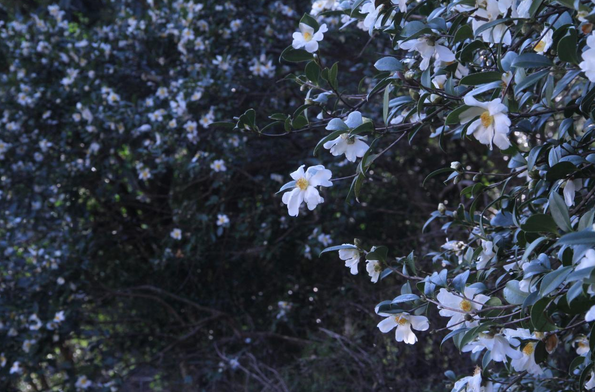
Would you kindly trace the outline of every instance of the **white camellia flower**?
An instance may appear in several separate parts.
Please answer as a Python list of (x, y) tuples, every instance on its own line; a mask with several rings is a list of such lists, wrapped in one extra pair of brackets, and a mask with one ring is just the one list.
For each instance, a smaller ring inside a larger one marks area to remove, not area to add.
[(79, 376), (75, 384), (75, 387), (79, 389), (83, 389), (85, 390), (92, 386), (92, 383), (86, 376), (82, 375), (84, 376)]
[(479, 118), (472, 122), (467, 129), (467, 135), (473, 134), (480, 143), (487, 145), (492, 149), (494, 144), (502, 150), (504, 150), (511, 146), (510, 142), (507, 135), (512, 121), (507, 116), (508, 108), (502, 102), (500, 98), (487, 102), (479, 102), (473, 95), (469, 94), (464, 97), (465, 105), (472, 107), (462, 113), (459, 117), (461, 124), (466, 124), (479, 116)]
[(574, 204), (575, 194), (576, 196), (576, 191), (581, 189), (583, 185), (582, 183), (582, 179), (575, 179), (571, 180), (567, 180), (565, 183), (563, 193), (565, 203), (569, 208)]
[(394, 5), (395, 4), (398, 4), (399, 9), (401, 13), (406, 13), (407, 11), (407, 0), (393, 0)]
[(586, 356), (588, 355), (590, 351), (590, 347), (589, 340), (583, 335), (581, 335), (574, 340), (574, 345), (576, 349), (576, 353), (581, 356)]
[(450, 317), (447, 327), (452, 330), (458, 329), (464, 327), (470, 328), (479, 325), (475, 315), (471, 321), (467, 320), (473, 311), (481, 310), (483, 306), (490, 298), (482, 294), (478, 294), (478, 288), (465, 287), (464, 295), (457, 295), (449, 292), (442, 287), (436, 297), (442, 306), (438, 314), (444, 317)]
[[(484, 5), (484, 7), (479, 7), (472, 16), (472, 27), (474, 32), (485, 24), (500, 19), (502, 15), (506, 13), (512, 4), (512, 1), (487, 0), (488, 1), (477, 2)], [(508, 45), (511, 45), (512, 37), (509, 29), (503, 22), (482, 32), (481, 37), (484, 42)]]
[(12, 365), (9, 372), (10, 374), (14, 374), (17, 373), (17, 374), (21, 373), (23, 369), (20, 367), (20, 363), (19, 361), (15, 361)]
[(227, 215), (225, 214), (217, 214), (217, 218), (216, 225), (219, 226), (224, 226), (228, 224), (229, 224), (230, 221)]
[(540, 54), (543, 54), (550, 48), (553, 43), (553, 30), (550, 28), (539, 42), (535, 45), (534, 50), (536, 52)]
[(590, 377), (587, 381), (584, 386), (584, 389), (589, 390), (591, 390), (595, 388), (595, 372), (591, 370)]
[(482, 251), (479, 256), (477, 263), (477, 269), (485, 269), (488, 264), (493, 260), (496, 255), (493, 242), (489, 241), (481, 240)]
[(299, 49), (304, 48), (307, 52), (312, 53), (316, 52), (319, 47), (319, 42), (323, 40), (324, 36), (328, 29), (326, 24), (322, 24), (319, 28), (317, 32), (314, 31), (314, 28), (304, 23), (300, 23), (299, 26), (300, 32), (293, 33), (293, 38), (292, 47), (295, 49)]
[(450, 392), (486, 392), (491, 391), (491, 383), (488, 383), (489, 387), (481, 387), (482, 380), (481, 373), (481, 368), (477, 367), (476, 368), (473, 376), (467, 376), (462, 378), (455, 383), (453, 388)]
[(325, 201), (320, 195), (316, 187), (320, 186), (325, 187), (333, 186), (330, 180), (333, 173), (322, 165), (318, 165), (310, 167), (304, 172), (304, 165), (301, 165), (296, 171), (290, 174), (295, 182), (294, 184), (290, 183), (295, 187), (292, 190), (283, 194), (282, 202), (288, 206), (288, 211), (290, 216), (298, 216), (301, 204), (305, 201), (309, 210), (313, 210), (319, 204)]
[(371, 278), (371, 282), (373, 283), (377, 283), (379, 279), (382, 269), (380, 262), (376, 260), (368, 260), (367, 262), (366, 269), (368, 273)]
[(329, 150), (333, 156), (338, 156), (344, 154), (347, 159), (352, 162), (355, 162), (357, 158), (363, 157), (370, 147), (363, 141), (364, 137), (356, 135), (350, 137), (348, 131), (355, 129), (363, 124), (363, 119), (361, 114), (359, 111), (355, 111), (350, 113), (345, 121), (337, 118), (331, 120), (326, 128), (327, 130), (338, 131), (346, 130), (347, 131), (335, 139), (324, 143), (323, 147)]
[(543, 374), (543, 369), (536, 363), (535, 358), (535, 349), (538, 342), (528, 342), (521, 351), (523, 355), (518, 359), (513, 359), (511, 362), (512, 367), (518, 372), (526, 371), (534, 375), (539, 375)]
[(353, 245), (349, 244), (343, 244), (343, 246), (349, 246), (353, 248), (339, 249), (339, 258), (345, 262), (345, 266), (349, 268), (352, 275), (358, 274), (358, 264), (360, 260), (361, 255), (359, 249)]
[(422, 58), (422, 61), (420, 65), (420, 70), (425, 71), (429, 66), (430, 61), (433, 57), (437, 61), (448, 63), (455, 61), (455, 55), (450, 49), (442, 45), (437, 44), (433, 41), (425, 37), (421, 37), (416, 39), (403, 42), (402, 40), (398, 42), (400, 48), (409, 52), (415, 51), (419, 52)]
[(429, 327), (429, 323), (427, 317), (410, 315), (409, 313), (404, 312), (392, 315), (393, 314), (380, 313), (380, 315), (386, 317), (386, 318), (377, 325), (381, 332), (386, 333), (390, 331), (396, 327), (395, 337), (397, 342), (404, 342), (407, 344), (415, 344), (418, 340), (415, 334), (413, 333), (412, 328), (419, 331), (426, 331)]
[(171, 231), (170, 236), (170, 237), (176, 240), (180, 240), (182, 237), (182, 233), (181, 229), (177, 228), (175, 228)]
[(221, 159), (213, 161), (210, 165), (210, 168), (215, 172), (224, 172), (227, 170), (224, 160)]
[(582, 57), (583, 61), (578, 65), (581, 69), (586, 75), (590, 82), (595, 82), (595, 31), (587, 39), (587, 47), (589, 48), (582, 53)]
[(595, 305), (593, 305), (586, 314), (585, 317), (585, 319), (587, 322), (591, 322), (595, 320)]
[(504, 335), (500, 334), (495, 335), (484, 333), (480, 333), (476, 341), (470, 343), (462, 348), (462, 352), (480, 352), (485, 348), (491, 351), (491, 357), (494, 362), (505, 362), (507, 357), (514, 359), (519, 359), (523, 356), (519, 351), (511, 347), (511, 344), (518, 346), (521, 342), (513, 337), (510, 341)]

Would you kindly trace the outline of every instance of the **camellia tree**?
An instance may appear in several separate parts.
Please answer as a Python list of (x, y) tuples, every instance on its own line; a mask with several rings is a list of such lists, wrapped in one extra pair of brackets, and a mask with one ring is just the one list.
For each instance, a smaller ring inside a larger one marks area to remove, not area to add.
[[(593, 364), (595, 305), (595, 253), (593, 165), (595, 161), (595, 36), (592, 32), (595, 13), (591, 1), (549, 0), (416, 1), (375, 0), (333, 1), (315, 1), (312, 12), (305, 14), (281, 58), (287, 62), (306, 63), (303, 71), (291, 76), (303, 94), (303, 104), (291, 114), (274, 113), (266, 125), (259, 124), (255, 110), (249, 110), (237, 119), (236, 128), (270, 136), (326, 130), (313, 152), (326, 162), (345, 157), (353, 175), (335, 179), (331, 170), (320, 164), (300, 166), (279, 192), (291, 218), (301, 220), (313, 210), (324, 210), (329, 201), (328, 190), (340, 187), (348, 200), (363, 198), (368, 190), (385, 185), (371, 174), (385, 159), (395, 159), (391, 151), (404, 142), (413, 145), (424, 137), (446, 150), (455, 145), (481, 149), (482, 158), (466, 162), (464, 157), (428, 174), (425, 183), (443, 180), (445, 184), (465, 184), (458, 199), (445, 200), (428, 218), (427, 227), (441, 223), (450, 240), (425, 256), (433, 262), (431, 268), (419, 254), (398, 255), (381, 243), (345, 240), (343, 245), (328, 247), (322, 253), (336, 251), (353, 274), (366, 271), (374, 284), (395, 278), (394, 299), (381, 302), (375, 307), (380, 333), (394, 333), (398, 344), (415, 344), (421, 334), (441, 333), (443, 346), (451, 344), (478, 364), (472, 374), (446, 373), (453, 391), (564, 391), (590, 390), (595, 387)], [(374, 77), (370, 78), (371, 68), (359, 69), (326, 60), (336, 54), (326, 41), (335, 34), (358, 28), (368, 31), (373, 52), (355, 47), (364, 64), (374, 64)], [(341, 16), (339, 29), (328, 29), (328, 19)], [(359, 85), (352, 82), (358, 76), (363, 77)], [(399, 173), (384, 172), (385, 179)]]

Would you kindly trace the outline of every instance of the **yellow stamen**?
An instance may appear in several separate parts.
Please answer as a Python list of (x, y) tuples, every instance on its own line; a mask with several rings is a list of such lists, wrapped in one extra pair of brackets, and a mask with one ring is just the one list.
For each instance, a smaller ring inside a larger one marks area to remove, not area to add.
[(301, 178), (296, 181), (296, 185), (299, 189), (304, 190), (306, 190), (307, 189), (309, 185), (308, 181), (304, 178)]
[(396, 316), (395, 315), (395, 320), (400, 326), (404, 325), (408, 323), (408, 320), (404, 317), (400, 315)]
[(533, 354), (534, 350), (535, 343), (529, 343), (523, 348), (522, 352), (526, 355), (529, 356)]
[(466, 312), (469, 312), (472, 308), (471, 302), (465, 299), (462, 302), (461, 300), (460, 307), (461, 309)]
[(545, 41), (542, 40), (535, 46), (534, 51), (539, 52), (543, 52), (546, 45)]
[(493, 124), (494, 120), (493, 116), (487, 111), (485, 111), (480, 117), (482, 125), (487, 128), (488, 127)]
[(310, 32), (304, 32), (303, 35), (304, 40), (307, 41), (311, 41), (311, 40), (313, 36)]

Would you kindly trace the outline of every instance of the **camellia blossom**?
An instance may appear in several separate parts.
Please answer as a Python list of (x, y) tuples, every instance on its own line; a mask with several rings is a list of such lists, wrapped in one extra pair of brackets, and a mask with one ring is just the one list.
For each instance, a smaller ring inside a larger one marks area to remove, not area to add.
[(292, 190), (283, 194), (282, 202), (287, 205), (290, 216), (298, 216), (301, 204), (305, 201), (309, 210), (314, 210), (318, 204), (324, 203), (324, 199), (320, 195), (316, 187), (320, 186), (325, 187), (329, 187), (333, 185), (330, 180), (333, 173), (322, 165), (318, 165), (310, 167), (304, 172), (304, 165), (301, 165), (296, 171), (290, 174), (294, 181)]
[(424, 37), (421, 37), (416, 39), (407, 41), (399, 41), (399, 48), (400, 48), (409, 52), (415, 51), (419, 52), (422, 58), (422, 61), (420, 65), (420, 70), (425, 71), (429, 66), (430, 61), (433, 57), (437, 61), (441, 61), (447, 63), (453, 62), (455, 59), (454, 53), (448, 48), (442, 45), (437, 44), (428, 38)]
[(469, 328), (477, 326), (478, 322), (474, 316), (471, 321), (466, 319), (473, 312), (482, 309), (483, 305), (491, 298), (482, 294), (478, 294), (478, 288), (465, 287), (464, 295), (456, 295), (447, 291), (446, 289), (442, 288), (437, 295), (437, 299), (443, 307), (440, 309), (439, 314), (444, 317), (450, 317), (447, 327), (452, 330), (458, 329), (466, 326)]
[(79, 376), (79, 377), (76, 382), (75, 385), (76, 388), (83, 389), (85, 390), (92, 386), (92, 383), (86, 376), (82, 375), (84, 376)]
[(585, 356), (585, 357), (589, 354), (590, 350), (590, 346), (589, 341), (584, 335), (581, 335), (574, 340), (573, 345), (574, 345), (576, 349), (576, 353), (581, 356)]
[(316, 52), (319, 47), (319, 42), (323, 40), (324, 36), (328, 29), (326, 24), (322, 24), (315, 33), (314, 28), (304, 23), (300, 23), (299, 26), (300, 31), (293, 33), (293, 38), (292, 47), (295, 49), (299, 49), (304, 48), (307, 52), (312, 53)]
[[(512, 1), (487, 0), (479, 3), (483, 3), (483, 7), (479, 7), (472, 16), (472, 27), (474, 32), (486, 23), (492, 22), (498, 19), (501, 19), (501, 15), (506, 14), (508, 10), (512, 5)], [(511, 45), (512, 37), (509, 29), (503, 22), (482, 32), (481, 36), (484, 42), (508, 45)]]
[(595, 372), (591, 370), (589, 378), (585, 384), (584, 387), (584, 389), (589, 390), (591, 390), (595, 388)]
[(373, 283), (377, 283), (379, 279), (380, 275), (382, 271), (382, 267), (379, 261), (375, 260), (368, 260), (367, 262), (366, 269), (368, 273), (371, 278), (371, 282)]
[(462, 352), (480, 352), (485, 348), (491, 351), (491, 357), (494, 362), (502, 362), (506, 361), (506, 357), (510, 357), (512, 359), (520, 359), (522, 355), (519, 351), (512, 347), (511, 348), (511, 343), (518, 347), (520, 341), (514, 338), (510, 340), (502, 334), (495, 334), (495, 335), (484, 333), (480, 333), (476, 341), (470, 343), (461, 349)]
[(575, 196), (576, 194), (576, 190), (580, 190), (583, 186), (582, 179), (572, 179), (566, 181), (564, 187), (563, 194), (566, 206), (571, 207), (574, 203)]
[(590, 82), (595, 82), (595, 31), (587, 39), (587, 47), (589, 48), (582, 53), (582, 57), (583, 61), (578, 65), (581, 69), (586, 75)]
[(181, 229), (177, 228), (174, 228), (171, 232), (170, 234), (171, 238), (175, 239), (176, 240), (180, 240), (182, 237), (182, 233)]
[[(455, 383), (453, 388), (450, 392), (486, 392), (489, 390), (486, 388), (481, 386), (482, 380), (481, 371), (481, 367), (476, 367), (475, 371), (473, 376), (467, 376), (462, 378)], [(489, 391), (493, 390), (490, 387)], [(489, 382), (488, 385), (492, 385)]]
[(479, 256), (477, 263), (477, 269), (485, 269), (488, 264), (493, 260), (496, 255), (493, 242), (489, 241), (481, 240), (482, 251)]
[(227, 215), (225, 214), (217, 214), (217, 220), (216, 222), (217, 226), (224, 226), (228, 224), (229, 224), (230, 221)]
[(473, 134), (480, 143), (487, 145), (492, 149), (494, 144), (502, 150), (504, 150), (511, 146), (510, 142), (507, 135), (512, 121), (507, 116), (508, 108), (502, 102), (500, 98), (487, 102), (479, 102), (473, 95), (469, 94), (464, 97), (465, 104), (472, 107), (460, 114), (459, 118), (462, 124), (466, 124), (479, 116), (479, 118), (472, 122), (467, 129), (467, 135)]
[(353, 245), (347, 244), (343, 244), (343, 246), (350, 246), (354, 248), (339, 249), (339, 258), (345, 262), (345, 266), (349, 268), (352, 275), (358, 274), (358, 264), (360, 260), (361, 255), (359, 249)]
[(539, 42), (535, 45), (534, 50), (536, 52), (542, 54), (544, 53), (550, 48), (553, 43), (553, 30), (550, 28), (545, 34)]
[(415, 334), (413, 333), (412, 328), (419, 331), (426, 331), (429, 327), (429, 323), (427, 317), (410, 315), (409, 313), (403, 312), (404, 313), (392, 314), (379, 313), (383, 316), (387, 317), (377, 325), (381, 332), (386, 333), (390, 331), (396, 327), (395, 337), (397, 342), (404, 342), (407, 344), (415, 344), (418, 340)]
[(537, 343), (532, 341), (526, 344), (521, 351), (523, 355), (520, 359), (512, 359), (511, 364), (514, 369), (519, 372), (526, 371), (534, 375), (540, 375), (543, 373), (543, 369), (536, 363), (535, 358), (535, 350)]
[[(323, 147), (329, 150), (333, 156), (337, 156), (344, 154), (348, 161), (355, 162), (357, 158), (363, 157), (370, 147), (363, 141), (364, 137), (356, 135), (350, 136), (348, 132), (345, 132), (335, 139), (324, 143)], [(344, 122), (339, 119), (334, 119), (330, 121), (326, 128), (328, 130), (352, 130), (363, 124), (363, 119), (361, 113), (358, 111), (353, 111)]]

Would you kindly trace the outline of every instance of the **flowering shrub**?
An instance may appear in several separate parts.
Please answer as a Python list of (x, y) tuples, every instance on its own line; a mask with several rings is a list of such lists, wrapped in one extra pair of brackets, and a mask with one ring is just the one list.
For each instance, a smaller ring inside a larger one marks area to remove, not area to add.
[[(595, 307), (594, 294), (595, 245), (593, 165), (595, 161), (594, 137), (595, 73), (594, 11), (591, 2), (507, 0), (409, 2), (390, 0), (316, 1), (300, 21), (298, 30), (281, 56), (287, 62), (305, 63), (304, 71), (293, 78), (304, 95), (304, 103), (292, 114), (272, 114), (270, 123), (261, 128), (252, 109), (241, 115), (235, 127), (273, 136), (323, 129), (327, 131), (313, 150), (327, 161), (344, 153), (354, 174), (337, 179), (322, 165), (292, 173), (293, 181), (282, 186), (290, 216), (306, 220), (308, 211), (299, 209), (305, 199), (308, 209), (325, 210), (330, 198), (318, 195), (333, 177), (333, 192), (343, 189), (344, 197), (358, 201), (370, 190), (384, 184), (374, 180), (373, 171), (401, 143), (413, 144), (428, 136), (444, 150), (460, 145), (480, 151), (479, 159), (460, 159), (429, 173), (422, 186), (444, 176), (446, 186), (465, 184), (458, 197), (443, 201), (432, 214), (424, 227), (440, 226), (451, 240), (426, 256), (433, 262), (430, 269), (415, 252), (399, 258), (379, 242), (356, 242), (328, 247), (321, 253), (336, 251), (354, 275), (359, 272), (362, 259), (373, 283), (395, 278), (395, 298), (376, 305), (380, 332), (396, 331), (396, 341), (412, 345), (429, 332), (441, 334), (443, 347), (451, 344), (478, 364), (471, 374), (446, 373), (452, 391), (477, 391), (592, 390), (595, 386), (593, 363)], [(369, 42), (352, 50), (375, 68), (374, 79), (369, 78), (371, 68), (351, 68), (351, 60), (329, 62), (337, 53), (327, 40), (354, 28), (369, 32)], [(341, 17), (340, 29), (327, 29), (329, 18)], [(340, 182), (350, 180), (350, 187), (340, 187)], [(368, 45), (375, 46), (376, 52), (366, 51)]]

